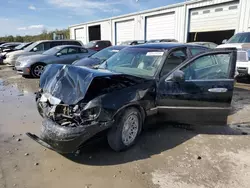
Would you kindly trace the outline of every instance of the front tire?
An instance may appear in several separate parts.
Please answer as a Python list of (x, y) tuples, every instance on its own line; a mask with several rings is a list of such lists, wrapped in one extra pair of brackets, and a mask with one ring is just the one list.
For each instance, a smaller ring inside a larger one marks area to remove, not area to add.
[(110, 131), (108, 133), (108, 137), (107, 135), (109, 145), (113, 150), (118, 152), (124, 150), (128, 149), (130, 147), (135, 144), (141, 131), (142, 125), (142, 117), (138, 109), (134, 108), (135, 107), (131, 107), (126, 109), (121, 113), (117, 116), (114, 124)]
[(45, 65), (42, 63), (37, 63), (33, 65), (31, 69), (31, 75), (36, 78), (40, 78), (41, 75), (44, 69)]

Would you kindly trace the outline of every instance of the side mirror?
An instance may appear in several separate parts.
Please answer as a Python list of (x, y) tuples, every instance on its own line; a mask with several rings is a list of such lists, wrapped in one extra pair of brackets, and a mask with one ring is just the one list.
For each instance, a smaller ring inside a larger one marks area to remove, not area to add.
[(35, 47), (34, 49), (33, 47), (33, 52), (35, 52), (39, 50)]
[(185, 73), (182, 71), (179, 70), (175, 71), (172, 75), (172, 80), (176, 82), (181, 82), (185, 81)]
[(226, 39), (225, 38), (222, 42), (222, 44), (226, 44), (228, 40)]
[(55, 55), (58, 57), (60, 57), (62, 54), (60, 52)]

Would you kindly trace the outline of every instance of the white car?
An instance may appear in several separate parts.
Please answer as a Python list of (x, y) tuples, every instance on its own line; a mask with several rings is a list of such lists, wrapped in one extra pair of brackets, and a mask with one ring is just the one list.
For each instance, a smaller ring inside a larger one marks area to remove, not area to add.
[(230, 38), (226, 43), (227, 44), (223, 44), (216, 47), (219, 48), (228, 48), (233, 47), (238, 49), (237, 56), (237, 60), (236, 67), (237, 75), (244, 76), (250, 76), (250, 32), (246, 32), (242, 33), (239, 33)]

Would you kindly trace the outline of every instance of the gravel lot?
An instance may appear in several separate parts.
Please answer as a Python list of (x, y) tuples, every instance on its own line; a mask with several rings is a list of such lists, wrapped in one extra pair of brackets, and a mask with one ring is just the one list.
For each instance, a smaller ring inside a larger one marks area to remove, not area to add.
[(34, 98), (34, 93), (38, 87), (38, 79), (25, 79), (18, 75), (10, 67), (0, 66), (0, 110), (1, 114), (0, 127), (0, 188), (16, 187), (21, 188), (42, 188), (46, 187), (61, 188), (75, 187), (88, 188), (110, 188), (114, 187), (125, 188), (131, 187), (170, 188), (182, 187), (189, 188), (203, 187), (230, 188), (241, 187), (250, 188), (250, 135), (250, 91), (250, 83), (236, 83), (232, 111), (228, 121), (229, 126), (211, 127), (193, 127), (192, 131), (171, 126), (155, 125), (143, 133), (137, 145), (127, 151), (120, 153), (113, 152), (109, 147), (105, 139), (99, 141), (83, 148), (82, 155), (66, 157), (44, 148), (27, 137), (25, 133), (29, 131), (38, 134), (40, 133), (41, 118), (36, 109)]

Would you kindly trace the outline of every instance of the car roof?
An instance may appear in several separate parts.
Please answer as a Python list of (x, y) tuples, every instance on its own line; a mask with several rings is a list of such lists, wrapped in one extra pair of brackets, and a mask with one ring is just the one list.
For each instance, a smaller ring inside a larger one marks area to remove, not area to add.
[(57, 47), (63, 48), (68, 47), (77, 47), (80, 48), (78, 47), (82, 48), (84, 47), (77, 45), (57, 45), (59, 46), (54, 46)]
[(204, 48), (205, 48), (205, 47), (193, 44), (178, 43), (176, 42), (164, 42), (160, 43), (149, 43), (138, 45), (132, 46), (129, 48), (146, 48), (161, 49), (169, 49), (177, 47), (183, 47), (194, 46), (198, 46)]
[(122, 49), (131, 45), (118, 45), (109, 47), (107, 48), (111, 49)]
[(108, 40), (91, 40), (93, 41), (89, 41), (92, 42), (111, 42)]
[(35, 41), (40, 43), (43, 42), (63, 42), (74, 41), (79, 42), (79, 40), (69, 39), (65, 40), (41, 40)]

